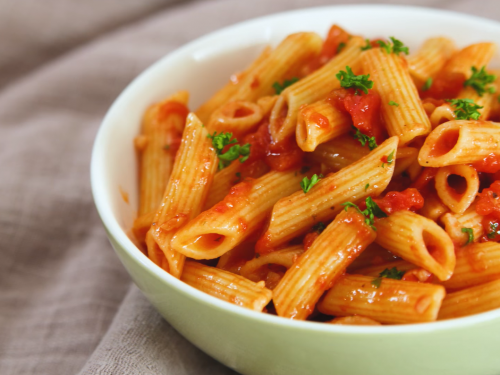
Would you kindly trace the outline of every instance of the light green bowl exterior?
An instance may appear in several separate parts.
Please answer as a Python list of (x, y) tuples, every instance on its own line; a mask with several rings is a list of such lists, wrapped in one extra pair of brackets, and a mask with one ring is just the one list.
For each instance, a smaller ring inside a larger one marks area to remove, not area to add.
[[(464, 318), (428, 324), (373, 327), (338, 326), (311, 322), (298, 322), (252, 311), (221, 301), (197, 291), (161, 270), (136, 248), (126, 235), (132, 220), (137, 199), (136, 167), (132, 139), (138, 131), (141, 115), (148, 104), (182, 87), (194, 90), (199, 82), (189, 81), (181, 69), (170, 72), (181, 65), (196, 70), (205, 64), (214, 69), (221, 66), (225, 60), (210, 60), (210, 56), (220, 56), (237, 46), (242, 55), (254, 54), (267, 40), (276, 41), (296, 29), (326, 31), (327, 25), (337, 22), (356, 33), (366, 33), (373, 27), (369, 36), (389, 35), (384, 26), (399, 31), (425, 22), (425, 26), (413, 39), (421, 40), (430, 35), (440, 34), (439, 27), (452, 32), (463, 45), (477, 40), (491, 39), (500, 42), (500, 26), (493, 22), (457, 14), (420, 8), (384, 6), (330, 7), (281, 14), (252, 21), (223, 30), (193, 42), (155, 64), (134, 81), (117, 100), (108, 113), (98, 134), (94, 148), (91, 170), (94, 199), (112, 245), (133, 280), (164, 318), (194, 345), (226, 365), (245, 375), (326, 375), (500, 375), (500, 310)], [(132, 207), (127, 206), (121, 201), (118, 186), (130, 192)], [(200, 103), (203, 97), (195, 94), (194, 101)], [(167, 76), (169, 80), (158, 84), (159, 78)], [(222, 73), (212, 70), (219, 81)], [(234, 70), (237, 65), (221, 67)], [(202, 93), (206, 97), (208, 88)]]

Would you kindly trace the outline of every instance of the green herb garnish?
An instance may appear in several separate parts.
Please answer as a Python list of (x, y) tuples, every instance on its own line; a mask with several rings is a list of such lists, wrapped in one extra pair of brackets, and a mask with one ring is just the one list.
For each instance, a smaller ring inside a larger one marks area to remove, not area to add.
[(320, 174), (319, 176), (316, 174), (315, 174), (309, 179), (308, 177), (304, 177), (300, 184), (301, 187), (304, 192), (305, 193), (306, 193), (315, 185), (319, 182), (322, 177), (323, 179), (323, 175)]
[(318, 222), (312, 227), (313, 231), (315, 231), (319, 233), (322, 233), (326, 227), (326, 225), (322, 222)]
[(346, 44), (347, 43), (341, 42), (338, 46), (336, 52), (336, 54), (338, 54), (345, 48)]
[(422, 88), (422, 91), (428, 91), (431, 87), (433, 83), (433, 79), (432, 78), (428, 78), (424, 84)]
[(485, 92), (493, 93), (496, 91), (494, 86), (485, 87), (489, 84), (492, 83), (497, 79), (496, 75), (488, 74), (486, 71), (484, 65), (479, 71), (475, 66), (471, 67), (472, 73), (471, 77), (464, 82), (463, 86), (465, 87), (470, 86), (476, 91), (479, 96), (483, 96)]
[(370, 185), (368, 182), (365, 186), (364, 192), (365, 191), (366, 192)]
[(381, 166), (382, 166), (383, 169), (385, 165), (386, 164), (391, 165), (394, 160), (394, 154), (395, 150), (393, 150), (387, 157), (387, 162), (383, 162)]
[(389, 105), (399, 107), (399, 104), (393, 101), (389, 101), (388, 105), (389, 103)]
[[(212, 139), (212, 144), (215, 149), (217, 155), (219, 159), (219, 169), (223, 169), (229, 165), (232, 161), (238, 159), (242, 163), (246, 161), (249, 157), (250, 153), (250, 144), (248, 143), (242, 146), (234, 143), (238, 143), (237, 139), (232, 139), (232, 133), (226, 133), (222, 132), (218, 135), (216, 131), (212, 135), (208, 134), (206, 137)], [(223, 149), (227, 146), (227, 145), (236, 144), (224, 153), (222, 153)]]
[(382, 278), (387, 278), (391, 279), (400, 280), (402, 279), (405, 273), (405, 271), (398, 271), (396, 267), (394, 267), (390, 269), (387, 268), (379, 274), (379, 277), (375, 278), (372, 282), (371, 284), (377, 288), (381, 287)]
[(369, 146), (370, 151), (378, 147), (375, 137), (369, 137), (366, 135), (360, 132), (360, 130), (353, 126), (352, 127), (355, 131), (356, 129), (356, 133), (352, 136), (356, 139), (361, 143), (363, 147), (368, 143), (368, 148)]
[(405, 46), (402, 42), (393, 37), (389, 37), (393, 44), (389, 43), (391, 42), (387, 43), (384, 41), (378, 41), (376, 42), (380, 45), (381, 49), (385, 50), (387, 54), (393, 53), (397, 55), (401, 53), (403, 53), (407, 55), (409, 54), (409, 48)]
[(472, 119), (474, 120), (478, 120), (481, 114), (477, 110), (484, 107), (477, 105), (470, 99), (451, 99), (446, 101), (451, 103), (455, 108), (454, 112), (458, 120), (468, 120)]
[(357, 95), (359, 90), (363, 91), (366, 94), (368, 94), (368, 89), (372, 89), (374, 82), (369, 80), (370, 75), (355, 75), (350, 67), (346, 65), (346, 71), (341, 70), (337, 75), (336, 73), (336, 78), (340, 81), (341, 87), (346, 88), (354, 88)]
[(369, 39), (365, 39), (365, 43), (366, 42), (365, 46), (362, 46), (361, 49), (363, 51), (368, 50), (373, 48), (371, 44)]
[(473, 242), (474, 241), (474, 237), (473, 230), (472, 228), (461, 228), (461, 232), (463, 233), (467, 233), (468, 237), (468, 239), (464, 246), (469, 244)]
[(497, 223), (490, 223), (490, 226), (491, 232), (488, 233), (487, 236), (490, 239), (494, 239), (496, 235), (499, 235), (500, 233), (500, 231), (497, 231), (499, 224)]
[(372, 229), (376, 231), (374, 224), (374, 219), (375, 217), (379, 218), (388, 217), (373, 200), (371, 197), (367, 197), (365, 201), (366, 205), (366, 209), (362, 211), (360, 209), (357, 205), (351, 202), (347, 202), (342, 204), (345, 208), (346, 212), (349, 206), (354, 208), (365, 217), (365, 223)]
[(284, 80), (284, 81), (281, 85), (279, 82), (275, 82), (272, 86), (274, 88), (277, 95), (280, 95), (285, 89), (300, 80), (298, 79), (300, 78), (294, 77), (289, 80)]

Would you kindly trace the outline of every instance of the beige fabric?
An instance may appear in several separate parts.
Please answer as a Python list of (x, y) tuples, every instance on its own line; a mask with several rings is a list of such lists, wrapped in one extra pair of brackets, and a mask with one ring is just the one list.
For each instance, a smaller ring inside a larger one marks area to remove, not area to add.
[[(92, 144), (101, 119), (113, 100), (132, 78), (158, 58), (181, 45), (212, 30), (252, 17), (300, 7), (340, 3), (326, 0), (213, 0), (180, 2), (155, 0), (0, 0), (0, 375), (117, 374), (229, 374), (233, 373), (202, 353), (177, 334), (150, 306), (135, 288), (110, 247), (92, 202), (89, 181), (89, 163)], [(413, 4), (456, 10), (500, 19), (498, 1), (452, 1), (424, 0)]]

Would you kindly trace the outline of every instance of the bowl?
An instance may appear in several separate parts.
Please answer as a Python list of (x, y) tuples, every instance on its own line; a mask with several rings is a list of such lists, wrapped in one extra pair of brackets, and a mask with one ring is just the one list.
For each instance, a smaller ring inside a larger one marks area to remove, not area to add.
[[(500, 45), (500, 24), (489, 20), (456, 13), (406, 6), (335, 6), (300, 10), (272, 15), (241, 23), (210, 34), (192, 42), (161, 59), (136, 78), (116, 100), (103, 120), (94, 145), (91, 166), (92, 189), (95, 202), (113, 248), (138, 287), (165, 319), (192, 343), (211, 356), (240, 373), (250, 375), (298, 375), (309, 374), (370, 375), (374, 374), (437, 375), (500, 375), (500, 309), (459, 319), (423, 324), (386, 326), (341, 326), (290, 320), (249, 310), (211, 297), (179, 281), (153, 264), (127, 237), (135, 217), (138, 198), (137, 163), (132, 140), (139, 133), (141, 118), (148, 105), (180, 89), (188, 89), (191, 94), (190, 107), (195, 108), (226, 82), (230, 74), (243, 68), (268, 44), (275, 45), (288, 34), (299, 31), (315, 31), (324, 36), (332, 23), (337, 23), (349, 31), (369, 37), (395, 36), (414, 49), (426, 38), (438, 35), (449, 36), (461, 46), (488, 39)], [(123, 192), (128, 194), (128, 202), (121, 197)]]

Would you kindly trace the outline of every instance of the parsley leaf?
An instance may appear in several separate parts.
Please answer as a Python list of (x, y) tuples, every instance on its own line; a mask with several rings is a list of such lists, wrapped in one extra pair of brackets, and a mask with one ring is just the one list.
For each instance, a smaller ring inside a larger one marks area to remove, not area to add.
[(387, 163), (388, 165), (392, 164), (392, 163), (394, 160), (394, 154), (395, 150), (393, 150), (387, 157), (387, 162), (383, 162), (381, 166), (382, 166), (383, 169), (385, 165)]
[(455, 108), (454, 112), (458, 120), (468, 120), (472, 119), (474, 120), (478, 120), (481, 114), (477, 110), (484, 107), (477, 105), (470, 99), (451, 99), (446, 101), (451, 103)]
[(366, 42), (365, 46), (362, 46), (361, 49), (363, 51), (368, 50), (373, 48), (371, 44), (369, 39), (365, 39), (365, 43)]
[(313, 231), (315, 231), (319, 233), (322, 233), (326, 227), (326, 225), (322, 222), (318, 222), (312, 227)]
[(370, 75), (355, 75), (350, 67), (346, 65), (346, 71), (341, 70), (337, 75), (336, 73), (336, 78), (340, 81), (341, 87), (346, 88), (354, 88), (357, 95), (359, 90), (360, 90), (367, 94), (368, 94), (368, 89), (372, 89), (374, 82), (369, 80)]
[(473, 242), (474, 241), (474, 237), (473, 230), (472, 228), (467, 228), (463, 227), (465, 228), (461, 228), (461, 232), (463, 233), (467, 233), (468, 237), (468, 241), (464, 244), (467, 245)]
[(365, 191), (366, 192), (370, 185), (368, 182), (365, 186), (364, 192)]
[(305, 193), (306, 193), (315, 185), (319, 182), (322, 177), (323, 179), (323, 175), (320, 174), (319, 176), (316, 174), (315, 174), (309, 179), (308, 177), (304, 177), (300, 184), (301, 187), (304, 192)]
[(345, 48), (346, 44), (347, 43), (341, 42), (338, 46), (336, 52), (338, 54)]
[(365, 216), (365, 223), (372, 229), (376, 231), (376, 229), (373, 224), (374, 224), (374, 219), (375, 217), (379, 218), (388, 217), (373, 200), (371, 197), (367, 197), (365, 201), (367, 209), (361, 211), (359, 207), (355, 204), (351, 202), (347, 202), (342, 204), (347, 212), (348, 207), (352, 207), (356, 209), (360, 213)]
[(388, 278), (397, 280), (401, 280), (403, 277), (405, 273), (405, 271), (398, 271), (396, 267), (394, 267), (390, 269), (387, 268), (382, 271), (377, 278), (374, 279), (371, 284), (377, 288), (381, 287), (382, 278)]
[(388, 105), (389, 103), (389, 105), (399, 107), (399, 104), (393, 101), (389, 101)]
[(422, 91), (428, 91), (431, 87), (433, 83), (433, 79), (432, 78), (428, 78), (424, 84), (422, 88)]
[(393, 37), (389, 37), (393, 44), (389, 43), (391, 42), (387, 43), (384, 41), (378, 41), (376, 42), (380, 45), (381, 49), (385, 50), (387, 54), (393, 53), (397, 55), (401, 53), (403, 53), (407, 55), (409, 54), (409, 48), (405, 46), (404, 45), (401, 41)]
[(286, 90), (285, 89), (300, 80), (298, 79), (300, 78), (294, 77), (289, 80), (284, 80), (284, 81), (281, 85), (279, 82), (275, 82), (272, 86), (274, 88), (277, 95), (280, 95), (282, 91)]
[(499, 225), (498, 223), (490, 223), (490, 226), (491, 232), (488, 233), (487, 236), (490, 239), (494, 239), (496, 235), (500, 235), (500, 231), (497, 231), (497, 229)]
[(487, 73), (484, 66), (479, 70), (474, 66), (471, 67), (472, 73), (471, 77), (464, 82), (463, 86), (465, 87), (470, 86), (476, 91), (479, 96), (483, 96), (484, 92), (495, 93), (495, 87), (493, 86), (485, 87), (489, 84), (495, 81), (497, 77), (494, 75)]
[(227, 151), (224, 153), (222, 153), (223, 149), (228, 145), (234, 144), (238, 142), (236, 139), (232, 139), (232, 133), (226, 133), (222, 132), (218, 135), (215, 131), (212, 135), (208, 134), (207, 137), (212, 139), (212, 144), (215, 149), (217, 155), (219, 159), (219, 169), (223, 169), (229, 165), (233, 160), (239, 159), (241, 163), (245, 162), (249, 158), (250, 152), (250, 144), (248, 143), (242, 146), (237, 144), (233, 146)]
[(356, 132), (353, 137), (356, 139), (361, 143), (363, 147), (368, 143), (368, 148), (369, 146), (370, 151), (378, 147), (375, 137), (369, 137), (366, 135), (360, 132), (360, 130), (353, 126), (351, 127), (356, 130)]

